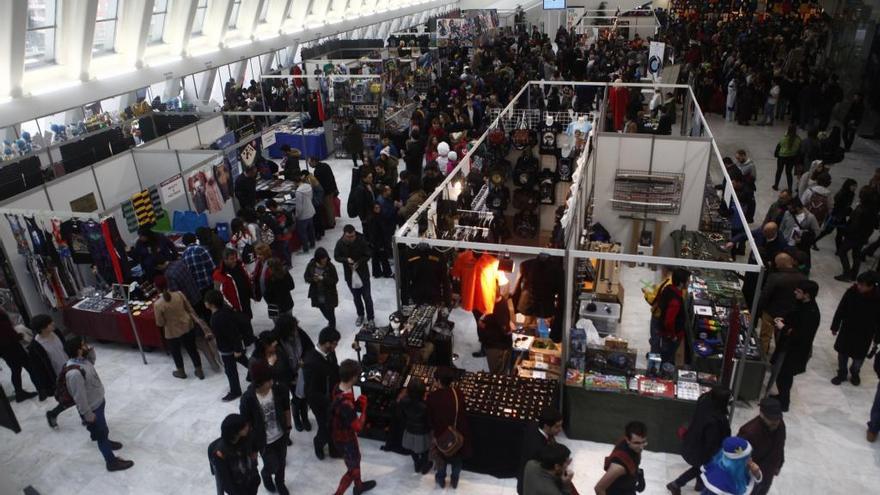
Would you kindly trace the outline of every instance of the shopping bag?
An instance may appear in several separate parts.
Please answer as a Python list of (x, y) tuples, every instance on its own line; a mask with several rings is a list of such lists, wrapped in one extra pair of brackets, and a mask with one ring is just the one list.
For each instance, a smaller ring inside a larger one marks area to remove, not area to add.
[(341, 202), (338, 196), (334, 196), (333, 201), (334, 217), (337, 218), (341, 217)]

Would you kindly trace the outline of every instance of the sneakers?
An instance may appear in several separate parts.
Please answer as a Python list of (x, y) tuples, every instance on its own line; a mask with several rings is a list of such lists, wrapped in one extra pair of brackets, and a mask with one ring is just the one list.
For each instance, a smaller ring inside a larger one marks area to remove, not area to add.
[(681, 495), (681, 489), (675, 482), (671, 482), (666, 485), (666, 489), (671, 493), (674, 495)]
[(858, 386), (861, 384), (860, 377), (856, 374), (852, 374), (850, 378), (851, 385)]
[(873, 432), (870, 430), (866, 430), (866, 440), (870, 443), (874, 443), (876, 440), (878, 436), (878, 432)]
[(830, 380), (833, 385), (840, 385), (845, 379), (845, 377), (837, 376), (836, 376)]
[(362, 482), (360, 487), (355, 486), (353, 491), (354, 495), (359, 495), (366, 492), (371, 490), (377, 486), (377, 481), (372, 480)]
[(47, 411), (46, 414), (46, 418), (48, 423), (51, 428), (56, 429), (58, 428), (57, 420), (57, 416), (52, 413), (51, 411)]
[(134, 465), (133, 461), (123, 459), (117, 457), (113, 461), (106, 463), (107, 470), (111, 472), (117, 471), (121, 471), (126, 470), (130, 468)]
[(172, 375), (176, 378), (182, 379), (186, 379), (187, 377), (186, 373), (182, 370), (178, 369), (173, 372)]
[(359, 315), (356, 320), (355, 322), (355, 326), (358, 327), (358, 328), (363, 326), (365, 319), (364, 321), (364, 316), (361, 316)]
[(241, 397), (241, 394), (235, 394), (231, 392), (230, 392), (224, 396), (221, 400), (224, 402), (229, 402), (237, 399)]

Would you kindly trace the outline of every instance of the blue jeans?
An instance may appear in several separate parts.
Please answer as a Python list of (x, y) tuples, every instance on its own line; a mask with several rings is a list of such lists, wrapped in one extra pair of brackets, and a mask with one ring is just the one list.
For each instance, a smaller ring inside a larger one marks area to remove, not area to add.
[(362, 288), (354, 289), (349, 283), (349, 288), (353, 296), (357, 314), (359, 317), (363, 317), (366, 309), (366, 316), (368, 320), (374, 320), (374, 312), (369, 281), (369, 276), (362, 278)]
[(302, 220), (298, 219), (296, 221), (296, 228), (298, 236), (304, 252), (307, 252), (310, 248), (314, 248), (316, 242), (314, 224), (314, 217)]
[(109, 441), (109, 429), (106, 422), (105, 413), (105, 402), (102, 402), (100, 406), (93, 411), (95, 418), (94, 422), (90, 423), (86, 423), (86, 428), (90, 433), (93, 440), (97, 442), (99, 450), (103, 456), (106, 463), (110, 463), (116, 459)]
[(880, 433), (880, 383), (878, 383), (877, 392), (876, 391), (870, 414), (870, 420), (868, 423), (868, 429), (872, 432), (876, 433)]
[(435, 477), (436, 483), (445, 482), (447, 471), (447, 465), (451, 466), (451, 479), (457, 481), (459, 479), (463, 464), (463, 460), (461, 456), (456, 456), (452, 458), (446, 458), (441, 455), (437, 455), (437, 463)]

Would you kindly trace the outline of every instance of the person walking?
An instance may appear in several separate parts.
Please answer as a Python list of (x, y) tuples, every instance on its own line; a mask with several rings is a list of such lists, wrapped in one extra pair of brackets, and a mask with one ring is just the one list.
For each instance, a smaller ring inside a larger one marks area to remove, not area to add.
[(242, 315), (235, 312), (225, 305), (223, 296), (219, 291), (210, 290), (206, 293), (204, 302), (207, 309), (211, 312), (210, 327), (212, 332), (215, 337), (220, 355), (229, 384), (230, 390), (222, 400), (228, 402), (237, 399), (241, 396), (241, 388), (236, 363), (243, 365), (247, 368), (248, 362), (244, 355), (244, 347), (242, 343), (244, 335), (242, 328), (244, 324)]
[[(364, 233), (372, 249), (372, 270), (374, 278), (380, 278), (384, 277), (393, 278), (393, 275), (390, 264), (389, 259), (392, 255), (391, 238), (394, 232), (389, 227), (383, 216), (383, 203), (381, 197), (373, 205), (373, 212), (364, 228)], [(383, 190), (388, 189), (387, 186), (380, 186)], [(396, 221), (396, 212), (394, 212), (394, 218)]]
[(338, 202), (339, 190), (332, 169), (329, 164), (319, 161), (316, 157), (312, 156), (308, 158), (308, 163), (313, 169), (313, 176), (317, 179), (324, 191), (324, 207), (326, 211), (326, 218), (328, 222), (324, 226), (327, 231), (335, 227), (336, 209), (336, 202)]
[(230, 308), (242, 315), (241, 321), (247, 323), (244, 332), (245, 345), (249, 345), (256, 340), (250, 323), (253, 317), (251, 305), (251, 300), (254, 296), (252, 285), (249, 274), (240, 260), (235, 249), (227, 248), (224, 252), (223, 262), (216, 268), (213, 274), (214, 286), (222, 295), (225, 300), (229, 302)]
[(723, 440), (731, 435), (731, 429), (730, 422), (728, 418), (729, 406), (732, 396), (730, 390), (722, 386), (715, 386), (709, 391), (701, 395), (684, 437), (682, 447), (682, 457), (691, 467), (670, 483), (666, 487), (669, 492), (675, 495), (681, 494), (681, 489), (692, 480), (696, 479), (695, 491), (702, 491), (704, 487), (701, 477), (701, 466), (709, 462), (721, 447)]
[(170, 291), (165, 277), (160, 275), (154, 278), (154, 286), (160, 292), (161, 296), (155, 303), (153, 307), (156, 326), (162, 331), (170, 350), (176, 369), (172, 374), (176, 378), (183, 379), (187, 378), (181, 351), (183, 346), (193, 363), (195, 375), (201, 380), (205, 377), (200, 356), (196, 347), (194, 331), (195, 324), (201, 327), (206, 337), (210, 339), (212, 335), (210, 328), (197, 314), (188, 300), (181, 291)]
[(295, 187), (295, 204), (296, 226), (297, 235), (301, 244), (303, 253), (308, 253), (309, 249), (314, 249), (316, 241), (315, 234), (314, 219), (316, 212), (313, 201), (313, 189), (307, 180), (303, 181), (302, 176), (299, 175), (291, 179)]
[(775, 325), (778, 332), (777, 347), (770, 361), (778, 369), (775, 381), (778, 392), (778, 396), (783, 412), (788, 412), (790, 404), (790, 394), (795, 376), (806, 371), (806, 366), (812, 355), (813, 342), (820, 323), (820, 312), (815, 300), (819, 287), (816, 282), (809, 280), (801, 280), (794, 290), (795, 306), (789, 314), (775, 320)]
[(880, 344), (880, 291), (877, 286), (879, 280), (877, 274), (869, 271), (859, 275), (855, 284), (846, 291), (837, 306), (831, 325), (831, 332), (836, 337), (834, 348), (838, 355), (838, 366), (837, 375), (830, 381), (835, 385), (839, 385), (847, 379), (847, 374), (849, 370), (850, 382), (857, 387), (861, 383), (859, 373), (872, 342)]
[(763, 479), (760, 467), (753, 459), (753, 447), (746, 439), (739, 437), (727, 437), (722, 443), (722, 447), (714, 456), (710, 462), (703, 466), (703, 473), (701, 477), (705, 487), (702, 492), (703, 495), (745, 495), (757, 493), (757, 485)]
[(229, 414), (224, 419), (221, 425), (221, 437), (213, 441), (208, 448), (208, 455), (211, 471), (215, 478), (217, 489), (219, 495), (257, 495), (260, 483), (260, 476), (257, 469), (257, 452), (254, 448), (250, 438), (251, 428), (246, 418), (239, 414)]
[(359, 495), (371, 490), (377, 486), (377, 482), (372, 480), (362, 481), (360, 468), (361, 456), (357, 434), (361, 432), (367, 420), (366, 412), (368, 404), (366, 395), (361, 395), (355, 400), (354, 393), (354, 385), (360, 379), (361, 371), (360, 364), (356, 361), (349, 359), (342, 362), (339, 367), (339, 383), (334, 389), (330, 412), (332, 441), (335, 448), (342, 456), (347, 470), (340, 480), (335, 495), (344, 495), (348, 487), (354, 484), (353, 495)]
[[(818, 251), (818, 241), (836, 230), (835, 239), (835, 245), (838, 250), (842, 240), (844, 228), (852, 211), (852, 206), (857, 188), (857, 183), (854, 179), (848, 178), (844, 182), (839, 191), (835, 194), (829, 216), (815, 240), (813, 249)], [(863, 258), (867, 255), (866, 251), (871, 248), (870, 244), (862, 253)], [(880, 247), (880, 243), (876, 244)]]
[(373, 215), (373, 206), (376, 199), (376, 195), (373, 183), (373, 173), (366, 167), (357, 184), (353, 185), (346, 205), (347, 213), (350, 218), (359, 218), (364, 228)]
[[(463, 393), (453, 385), (455, 374), (454, 368), (442, 367), (436, 370), (434, 378), (439, 387), (429, 394), (426, 402), (428, 407), (428, 418), (435, 447), (434, 455), (436, 468), (435, 481), (439, 488), (445, 488), (446, 482), (447, 468), (451, 466), (450, 484), (453, 489), (457, 488), (459, 481), (464, 459), (472, 455), (471, 437), (469, 425), (465, 410), (465, 398)], [(456, 430), (462, 437), (462, 445), (454, 452), (444, 454), (436, 447), (437, 441), (446, 435), (450, 428)]]
[(633, 495), (644, 490), (645, 484), (643, 472), (639, 467), (642, 453), (647, 443), (647, 428), (644, 423), (637, 421), (632, 421), (625, 426), (624, 433), (624, 438), (617, 442), (611, 453), (604, 461), (604, 467), (605, 473), (597, 483), (594, 488), (596, 495)]
[(784, 171), (788, 186), (789, 191), (793, 190), (793, 170), (799, 158), (801, 143), (801, 139), (797, 133), (797, 125), (791, 124), (784, 135), (777, 144), (774, 154), (777, 160), (777, 166), (774, 183), (772, 187), (773, 191), (778, 191), (779, 182)]
[(739, 430), (737, 436), (747, 441), (752, 446), (751, 459), (760, 469), (761, 476), (756, 476), (756, 485), (751, 495), (766, 495), (769, 491), (774, 477), (779, 475), (785, 459), (784, 452), (786, 440), (786, 428), (783, 418), (782, 406), (777, 398), (767, 397), (760, 402), (759, 409), (759, 415), (743, 425)]
[(115, 456), (114, 452), (122, 448), (123, 444), (109, 439), (109, 430), (105, 416), (105, 408), (106, 404), (103, 384), (94, 366), (96, 355), (94, 349), (88, 346), (82, 336), (74, 336), (65, 341), (64, 348), (69, 359), (60, 373), (62, 377), (59, 381), (66, 389), (67, 394), (72, 400), (93, 440), (97, 442), (98, 448), (104, 458), (107, 470), (112, 472), (126, 470), (133, 466), (135, 462)]
[(321, 330), (319, 334), (318, 343), (314, 348), (308, 350), (303, 360), (303, 370), (305, 381), (305, 398), (315, 418), (317, 425), (317, 431), (313, 441), (315, 454), (320, 461), (325, 458), (324, 447), (329, 445), (329, 452), (331, 457), (339, 457), (334, 446), (331, 442), (329, 413), (332, 393), (339, 381), (339, 367), (336, 357), (335, 350), (341, 337), (338, 331), (330, 327)]
[(362, 129), (353, 116), (351, 117), (344, 131), (343, 144), (344, 149), (348, 152), (351, 157), (353, 163), (352, 176), (352, 190), (360, 177), (360, 167), (358, 164), (358, 158), (364, 165), (364, 159), (363, 155), (364, 147), (363, 133)]
[(568, 495), (575, 493), (572, 488), (571, 481), (574, 474), (570, 467), (572, 461), (570, 449), (563, 445), (555, 442), (542, 447), (537, 458), (527, 462), (523, 473), (523, 493), (530, 495)]
[(795, 260), (788, 254), (783, 252), (777, 254), (774, 259), (774, 267), (767, 277), (759, 298), (756, 314), (760, 319), (760, 342), (763, 354), (766, 356), (770, 355), (770, 346), (775, 336), (775, 318), (785, 316), (793, 310), (796, 302), (794, 294), (794, 290), (802, 280), (806, 280), (806, 276), (796, 267)]
[(414, 377), (407, 386), (406, 395), (399, 400), (398, 409), (403, 427), (401, 446), (410, 452), (413, 461), (414, 471), (423, 475), (428, 473), (434, 464), (429, 459), (429, 453), (431, 445), (430, 427), (428, 423), (427, 408), (425, 401), (426, 388), (424, 382), (419, 378)]
[(329, 328), (335, 328), (336, 324), (335, 313), (335, 308), (338, 304), (338, 295), (336, 287), (338, 281), (338, 277), (335, 267), (331, 261), (325, 248), (320, 247), (315, 250), (314, 256), (306, 266), (304, 277), (309, 286), (308, 296), (313, 307), (318, 308), (327, 320)]
[[(32, 376), (38, 381), (34, 382), (41, 400), (55, 395), (57, 379), (68, 359), (67, 355), (64, 349), (64, 338), (61, 332), (55, 327), (54, 322), (50, 316), (45, 314), (39, 314), (32, 317), (30, 325), (35, 334), (34, 339), (28, 347), (28, 352), (32, 369)], [(57, 416), (70, 406), (58, 403), (55, 408), (46, 412), (47, 422), (51, 428), (58, 428)]]
[[(866, 436), (866, 440), (870, 443), (874, 443), (877, 439), (878, 433), (880, 433), (880, 381), (878, 381), (877, 391), (876, 391), (870, 412), (869, 421), (867, 425)], [(879, 379), (880, 379), (880, 352), (878, 352), (878, 346), (876, 343), (871, 352), (874, 356), (873, 368)]]
[(36, 385), (39, 379), (35, 377), (27, 354), (21, 343), (25, 337), (16, 331), (8, 314), (0, 308), (0, 357), (2, 357), (9, 367), (11, 372), (11, 379), (15, 393), (15, 400), (19, 403), (37, 396), (37, 392), (28, 391), (23, 388), (21, 373), (24, 368), (31, 377), (31, 381)]
[(552, 407), (546, 407), (541, 413), (538, 423), (534, 426), (530, 425), (526, 431), (522, 442), (522, 446), (520, 458), (520, 467), (517, 474), (517, 493), (521, 495), (524, 493), (524, 480), (525, 468), (529, 461), (539, 460), (541, 452), (547, 445), (556, 443), (556, 437), (562, 432), (563, 424), (563, 416), (558, 410)]
[(292, 380), (290, 388), (291, 398), (291, 409), (293, 417), (294, 428), (298, 431), (311, 431), (312, 426), (308, 418), (308, 410), (305, 392), (305, 379), (303, 370), (305, 354), (314, 347), (314, 343), (307, 333), (300, 327), (296, 318), (290, 315), (282, 315), (275, 322), (274, 332), (277, 337), (279, 345), (283, 350), (282, 354), (288, 361), (288, 366), (292, 374)]
[(845, 151), (849, 152), (855, 139), (856, 133), (861, 123), (864, 113), (864, 108), (863, 99), (861, 93), (856, 92), (853, 95), (851, 104), (843, 120), (844, 128), (842, 137)]
[[(875, 191), (869, 186), (863, 186), (859, 192), (859, 203), (853, 211), (846, 225), (843, 229), (842, 241), (838, 249), (837, 253), (840, 260), (843, 273), (833, 278), (838, 281), (847, 282), (853, 282), (859, 273), (860, 264), (864, 258), (862, 250), (872, 234), (877, 225), (878, 217), (878, 208)], [(852, 263), (850, 263), (850, 251), (852, 255)]]
[[(337, 242), (334, 251), (334, 259), (343, 265), (345, 279), (353, 297), (357, 315), (355, 326), (360, 327), (365, 324), (370, 327), (374, 327), (374, 310), (370, 287), (370, 273), (368, 263), (372, 255), (372, 251), (365, 237), (356, 231), (351, 224), (344, 226), (342, 238)], [(363, 319), (366, 314), (366, 321)]]
[(285, 384), (274, 382), (271, 368), (264, 361), (254, 361), (250, 367), (251, 384), (241, 397), (240, 406), (240, 413), (250, 425), (251, 429), (249, 437), (255, 450), (259, 452), (263, 460), (263, 467), (260, 472), (264, 487), (269, 491), (287, 495), (289, 492), (285, 485), (285, 470), (289, 432), (291, 428), (290, 404), (287, 400), (288, 390)]
[(266, 278), (266, 284), (263, 290), (263, 297), (267, 304), (269, 316), (271, 319), (275, 320), (282, 315), (290, 315), (294, 305), (294, 301), (292, 297), (292, 292), (295, 288), (295, 284), (289, 272), (277, 258), (270, 258), (267, 262), (268, 270), (268, 274)]

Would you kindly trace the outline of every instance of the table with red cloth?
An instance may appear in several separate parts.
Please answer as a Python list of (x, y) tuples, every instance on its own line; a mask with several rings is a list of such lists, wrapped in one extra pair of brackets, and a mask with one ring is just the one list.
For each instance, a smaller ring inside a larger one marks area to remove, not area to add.
[[(125, 304), (121, 301), (101, 312), (78, 309), (73, 307), (78, 301), (73, 301), (70, 305), (62, 309), (62, 315), (65, 328), (75, 334), (92, 338), (97, 340), (131, 344), (137, 344), (131, 325), (128, 314), (116, 310)], [(145, 347), (160, 348), (164, 347), (161, 331), (156, 325), (152, 305), (147, 309), (143, 310), (137, 315), (133, 315), (142, 346)]]

